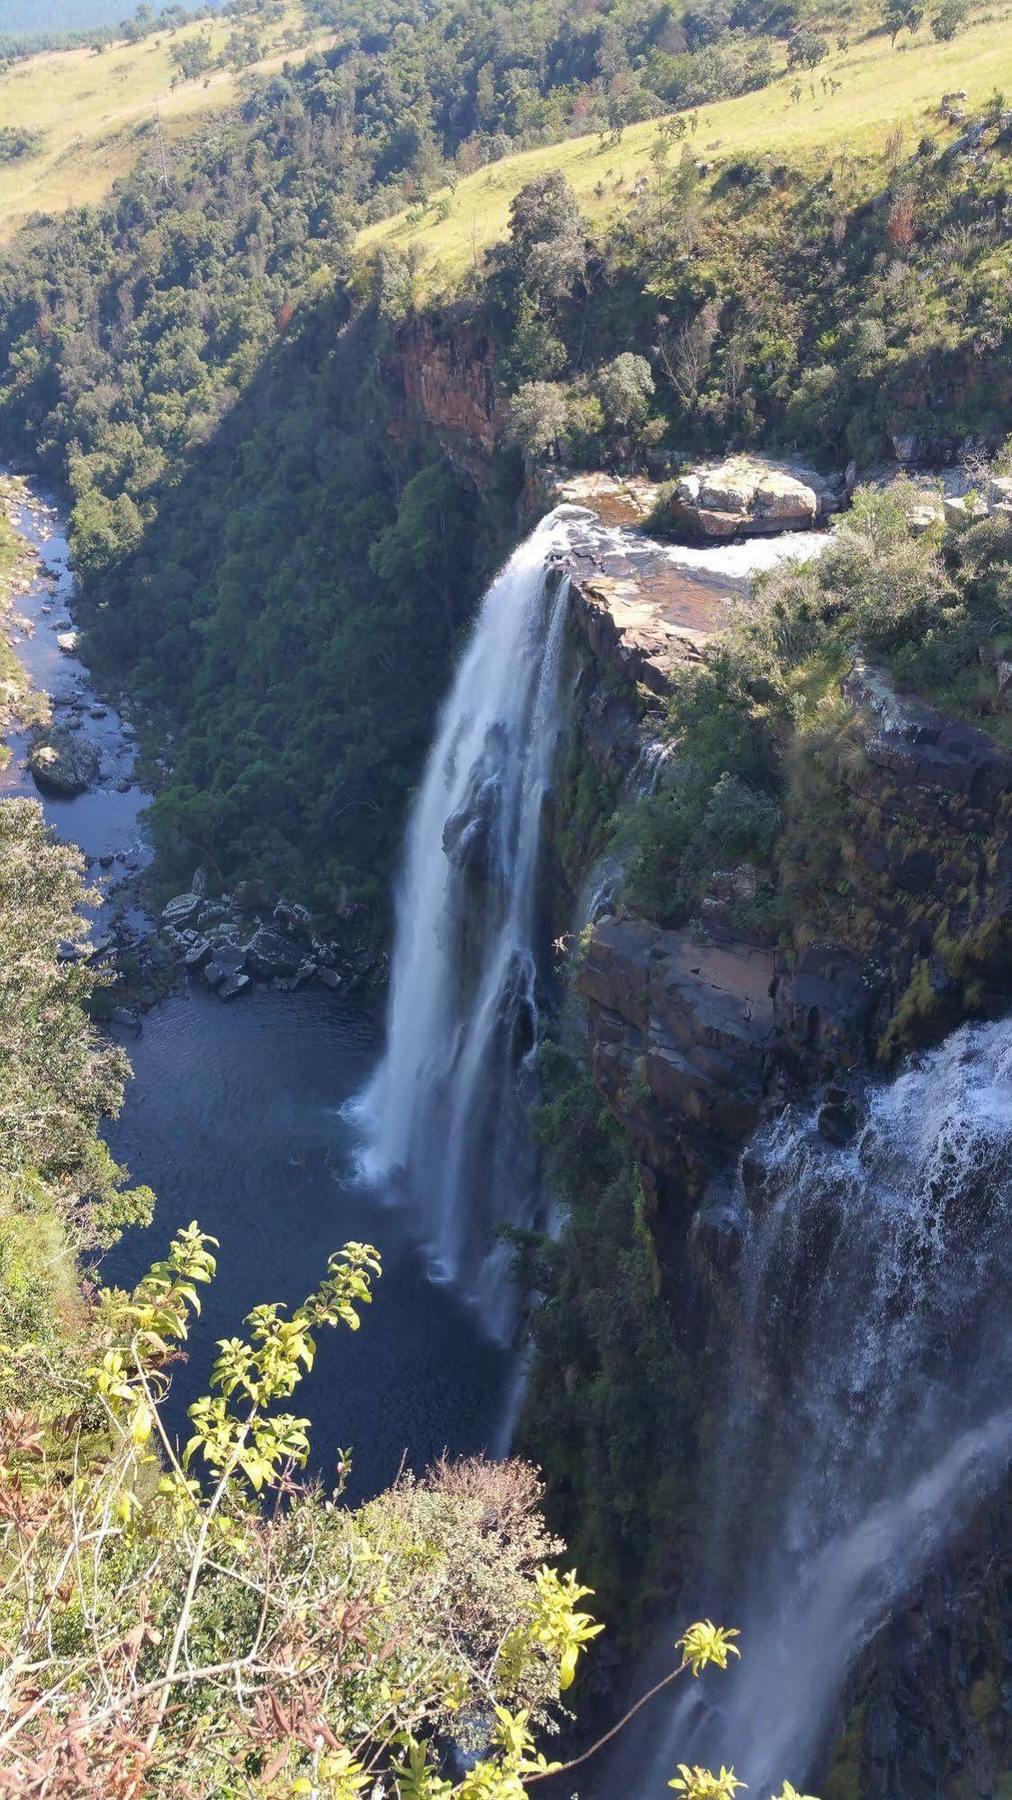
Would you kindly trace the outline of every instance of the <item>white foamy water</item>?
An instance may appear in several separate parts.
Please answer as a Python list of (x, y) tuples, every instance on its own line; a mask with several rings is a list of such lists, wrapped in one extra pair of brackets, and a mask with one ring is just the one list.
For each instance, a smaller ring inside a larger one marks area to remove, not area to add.
[(525, 1082), (538, 1036), (539, 1013), (536, 887), (541, 824), (561, 722), (560, 677), (568, 585), (552, 561), (566, 546), (574, 525), (590, 515), (565, 506), (547, 517), (518, 550), (488, 591), (443, 710), (409, 829), (405, 867), (399, 890), (385, 1057), (362, 1103), (369, 1136), (368, 1173), (404, 1184), (420, 1214), (438, 1270), (478, 1298), (490, 1331), (507, 1331), (514, 1307), (496, 1234), (499, 1224), (528, 1225), (535, 1207), (535, 1173), (525, 1117)]
[(745, 1231), (726, 1356), (727, 1390), (705, 1481), (707, 1527), (701, 1559), (665, 1635), (667, 1650), (688, 1616), (708, 1615), (740, 1628), (742, 1661), (726, 1674), (707, 1676), (649, 1722), (649, 1738), (629, 1738), (595, 1795), (661, 1796), (677, 1761), (731, 1765), (759, 1796), (779, 1791), (785, 1778), (818, 1793), (848, 1673), (859, 1654), (998, 1481), (1009, 1453), (1008, 1236), (1012, 1175), (1012, 1021), (966, 1027), (868, 1096), (867, 1123), (852, 1144), (834, 1148), (821, 1140), (813, 1116), (790, 1112), (748, 1151), (737, 1196)]

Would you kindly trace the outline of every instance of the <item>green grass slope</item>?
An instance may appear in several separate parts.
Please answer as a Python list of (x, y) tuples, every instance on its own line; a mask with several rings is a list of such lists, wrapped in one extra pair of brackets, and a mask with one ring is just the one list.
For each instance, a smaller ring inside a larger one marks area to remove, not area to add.
[[(170, 86), (175, 72), (169, 48), (203, 31), (209, 33), (213, 55), (221, 52), (234, 23), (226, 20), (203, 25), (196, 23), (133, 43), (117, 43), (99, 56), (89, 49), (41, 53), (0, 70), (0, 124), (42, 134), (37, 153), (0, 164), (0, 241), (7, 240), (32, 213), (54, 213), (97, 202), (144, 156), (158, 156), (156, 105), (170, 153), (173, 139), (193, 129), (202, 118), (231, 106), (237, 95), (237, 76), (228, 68)], [(261, 72), (281, 66), (285, 59), (283, 32), (303, 24), (303, 8), (295, 4), (265, 32), (267, 55), (254, 69)], [(314, 48), (325, 48), (333, 35), (324, 31), (313, 38)]]
[[(971, 111), (996, 90), (1012, 91), (1012, 5), (1005, 3), (977, 18), (948, 43), (938, 43), (925, 25), (914, 39), (892, 46), (885, 35), (866, 35), (843, 50), (834, 49), (813, 75), (785, 70), (768, 88), (698, 108), (697, 130), (686, 138), (694, 153), (717, 169), (743, 154), (778, 153), (795, 162), (841, 153), (878, 156), (897, 127), (903, 127), (909, 150), (922, 133), (947, 136), (937, 108), (943, 93), (965, 89)], [(564, 169), (588, 218), (598, 223), (621, 211), (637, 178), (650, 175), (650, 152), (657, 139), (656, 119), (627, 128), (618, 145), (593, 135), (518, 154), (489, 166), (432, 196), (422, 219), (412, 210), (362, 230), (358, 247), (368, 253), (384, 243), (420, 252), (422, 285), (430, 294), (449, 290), (489, 246), (507, 235), (510, 202), (524, 184), (546, 169)], [(797, 82), (803, 91), (797, 100), (792, 93)]]

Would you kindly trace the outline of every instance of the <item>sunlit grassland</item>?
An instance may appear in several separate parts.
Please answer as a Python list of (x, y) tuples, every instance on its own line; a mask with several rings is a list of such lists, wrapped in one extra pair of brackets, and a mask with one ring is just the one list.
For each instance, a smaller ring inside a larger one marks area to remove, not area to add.
[[(894, 48), (883, 34), (855, 36), (847, 50), (834, 49), (813, 74), (785, 72), (767, 89), (698, 109), (698, 129), (684, 141), (715, 170), (745, 153), (774, 153), (800, 163), (845, 150), (856, 158), (879, 156), (897, 126), (903, 126), (909, 150), (928, 131), (942, 142), (953, 133), (938, 117), (941, 94), (965, 89), (970, 110), (984, 102), (996, 88), (1012, 95), (1012, 7), (1007, 0), (984, 17), (979, 15), (949, 43), (937, 43), (925, 23), (910, 43), (905, 32)], [(507, 235), (510, 201), (522, 185), (546, 169), (565, 171), (589, 220), (599, 223), (629, 204), (630, 191), (639, 176), (650, 172), (649, 155), (659, 133), (656, 119), (627, 128), (618, 144), (603, 142), (598, 134), (512, 156), (461, 180), (455, 190), (433, 195), (424, 217), (409, 224), (406, 213), (363, 229), (357, 242), (365, 253), (385, 242), (405, 248), (416, 244), (422, 253), (421, 283), (431, 293), (450, 288), (490, 245)], [(441, 198), (450, 205), (449, 216), (440, 220), (435, 210)], [(792, 96), (796, 81), (803, 88), (799, 100)]]
[[(169, 55), (170, 46), (202, 31), (209, 31), (214, 54), (220, 52), (235, 22), (218, 19), (212, 24), (193, 24), (131, 44), (117, 43), (100, 55), (88, 49), (41, 54), (13, 64), (0, 75), (0, 124), (44, 133), (40, 154), (0, 165), (0, 240), (9, 237), (30, 214), (56, 212), (97, 201), (144, 155), (157, 156), (156, 101), (168, 146), (206, 116), (225, 109), (236, 99), (237, 79), (234, 72), (216, 69), (196, 79), (170, 85), (176, 71)], [(285, 27), (302, 25), (301, 7), (294, 7), (269, 32), (266, 57), (257, 70), (279, 67), (287, 55), (302, 55), (282, 48)], [(325, 46), (330, 35), (322, 32), (313, 44)]]

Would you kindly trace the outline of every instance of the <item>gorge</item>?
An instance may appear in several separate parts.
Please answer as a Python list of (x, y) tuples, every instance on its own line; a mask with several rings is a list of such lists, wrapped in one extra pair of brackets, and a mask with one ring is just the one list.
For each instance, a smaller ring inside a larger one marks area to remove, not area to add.
[[(195, 1212), (222, 1243), (225, 1276), (209, 1296), (189, 1364), (177, 1377), (169, 1426), (182, 1437), (189, 1428), (184, 1409), (202, 1388), (213, 1340), (237, 1328), (246, 1309), (268, 1291), (295, 1299), (338, 1239), (375, 1235), (384, 1245), (391, 1306), (378, 1310), (370, 1348), (370, 1377), (364, 1381), (356, 1341), (327, 1340), (311, 1385), (324, 1477), (331, 1476), (334, 1446), (356, 1447), (350, 1485), (354, 1495), (374, 1494), (394, 1477), (407, 1445), (422, 1468), (446, 1450), (475, 1451), (493, 1440), (511, 1379), (508, 1355), (486, 1342), (469, 1308), (451, 1292), (436, 1293), (426, 1278), (414, 1217), (356, 1180), (359, 1134), (342, 1119), (342, 1104), (354, 1094), (376, 1054), (377, 1020), (368, 999), (335, 1000), (326, 990), (294, 997), (260, 991), (235, 1008), (224, 1007), (203, 984), (193, 981), (143, 1014), (138, 1036), (130, 1015), (110, 1029), (127, 1046), (134, 1071), (123, 1113), (108, 1128), (110, 1147), (159, 1197), (153, 1223), (125, 1238), (104, 1261), (106, 1279), (130, 1285), (138, 1279), (178, 1225)], [(60, 835), (82, 844), (100, 892), (91, 935), (108, 959), (111, 923), (124, 909), (123, 884), (149, 854), (139, 815), (147, 798), (134, 773), (134, 745), (114, 707), (99, 699), (81, 662), (55, 643), (75, 598), (62, 519), (52, 504), (33, 494), (16, 515), (25, 540), (40, 550), (51, 576), (38, 573), (17, 602), (26, 630), (15, 648), (33, 684), (50, 692), (57, 719), (79, 718), (76, 736), (94, 738), (102, 758), (98, 785), (76, 798), (44, 795), (45, 814)], [(27, 766), (29, 733), (12, 737), (13, 758), (0, 777), (4, 797), (38, 792)], [(125, 917), (136, 931), (151, 934), (156, 922), (128, 904)]]
[[(376, 1492), (406, 1452), (421, 1467), (446, 1446), (501, 1445), (516, 1412), (518, 1292), (500, 1231), (544, 1231), (550, 1207), (528, 1118), (538, 1090), (539, 1049), (567, 987), (551, 932), (584, 936), (571, 978), (587, 1009), (597, 1084), (643, 1156), (666, 1272), (721, 1401), (693, 1482), (707, 1495), (706, 1524), (668, 1602), (667, 1643), (690, 1612), (737, 1621), (746, 1658), (726, 1701), (711, 1685), (636, 1729), (588, 1777), (587, 1794), (650, 1796), (682, 1757), (729, 1761), (758, 1789), (789, 1767), (804, 1782), (823, 1783), (854, 1666), (996, 1489), (1008, 1445), (1001, 1270), (1007, 1227), (1012, 1051), (1007, 1023), (963, 1027), (889, 1082), (861, 1065), (854, 1034), (871, 1015), (847, 958), (780, 973), (767, 947), (713, 916), (703, 932), (665, 931), (623, 915), (620, 848), (599, 865), (594, 830), (566, 818), (573, 756), (597, 758), (613, 796), (649, 793), (660, 778), (657, 698), (741, 597), (743, 546), (698, 552), (657, 544), (619, 516), (608, 485), (595, 484), (596, 511), (567, 498), (537, 525), (489, 588), (445, 701), (407, 834), (383, 1058), (363, 1089), (376, 1031), (365, 1004), (260, 993), (231, 1010), (195, 990), (163, 1000), (131, 1049), (136, 1081), (109, 1143), (161, 1197), (152, 1228), (131, 1234), (106, 1261), (111, 1279), (136, 1281), (172, 1221), (192, 1202), (231, 1256), (231, 1279), (215, 1293), (193, 1349), (230, 1327), (265, 1282), (297, 1294), (324, 1243), (343, 1233), (382, 1241), (391, 1293), (363, 1387), (343, 1343), (321, 1358), (307, 1393), (324, 1440), (356, 1442), (352, 1493)], [(874, 1749), (880, 1792), (922, 1794), (897, 1744)], [(177, 1377), (170, 1425), (200, 1390), (200, 1366)], [(119, 850), (118, 793), (108, 819), (94, 795), (104, 854)], [(42, 672), (53, 622), (37, 612), (31, 656)], [(787, 535), (772, 554), (797, 559), (825, 544)], [(685, 1241), (664, 1211), (694, 1194)], [(897, 748), (907, 727), (900, 711), (883, 727)], [(191, 1125), (185, 1144), (172, 1128), (181, 1105)], [(58, 537), (45, 552), (59, 572), (65, 555)], [(424, 1280), (419, 1244), (440, 1285)], [(389, 1397), (376, 1432), (377, 1394)]]
[(1012, 1037), (1012, 4), (707, 0), (226, 0), (193, 16), (147, 7), (88, 41), (2, 36), (0, 67), (0, 761), (0, 1800), (660, 1800), (1012, 1800), (1008, 1299)]

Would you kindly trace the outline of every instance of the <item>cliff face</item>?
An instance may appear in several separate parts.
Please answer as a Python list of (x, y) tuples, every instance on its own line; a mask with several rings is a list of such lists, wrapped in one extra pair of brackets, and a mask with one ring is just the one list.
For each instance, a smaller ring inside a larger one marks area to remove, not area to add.
[(470, 325), (425, 314), (400, 328), (384, 368), (384, 387), (388, 397), (390, 433), (401, 440), (417, 436), (420, 428), (429, 431), (458, 468), (479, 482), (485, 474), (502, 422), (502, 401), (497, 397), (493, 375), (495, 348), (490, 338)]
[[(666, 929), (607, 903), (607, 879), (574, 984), (585, 1005), (593, 1081), (634, 1150), (643, 1180), (661, 1281), (679, 1314), (695, 1318), (693, 1355), (704, 1369), (723, 1328), (719, 1314), (735, 1252), (735, 1224), (727, 1218), (726, 1183), (739, 1151), (756, 1127), (789, 1099), (819, 1104), (819, 1129), (832, 1143), (848, 1140), (864, 1080), (910, 1044), (941, 1035), (969, 1012), (997, 1016), (1007, 1010), (1012, 892), (1012, 756), (986, 735), (896, 695), (879, 673), (858, 663), (846, 678), (847, 724), (823, 770), (851, 900), (837, 933), (801, 918), (790, 950), (748, 938), (728, 925), (718, 900), (698, 928)], [(989, 1505), (876, 1638), (854, 1674), (825, 1800), (976, 1800), (999, 1793), (1006, 1742), (1000, 1696), (1004, 1653), (999, 1568), (1005, 1536), (997, 1505)], [(643, 497), (608, 493), (609, 525), (630, 525), (628, 540), (580, 538), (570, 558), (572, 705), (565, 768), (549, 839), (563, 878), (553, 884), (556, 928), (571, 924), (573, 899), (598, 854), (599, 812), (648, 781), (668, 683), (726, 617), (736, 584), (698, 581), (634, 537)], [(562, 496), (597, 506), (594, 494)]]
[[(733, 1156), (764, 1110), (792, 1091), (840, 1081), (926, 1035), (938, 1035), (970, 1009), (986, 1016), (1007, 1008), (1007, 959), (1012, 901), (1012, 756), (984, 734), (894, 695), (881, 676), (859, 665), (845, 684), (854, 712), (827, 778), (838, 784), (840, 848), (852, 898), (846, 932), (837, 940), (809, 934), (802, 919), (791, 951), (752, 941), (722, 922), (720, 902), (713, 903), (699, 930), (665, 931), (645, 920), (609, 915), (595, 924), (576, 986), (587, 1003), (592, 1062), (602, 1093), (634, 1142), (652, 1181), (698, 1194), (712, 1171)], [(623, 581), (616, 596), (576, 559), (574, 624), (589, 652), (577, 725), (594, 766), (606, 767), (599, 692), (610, 697), (603, 726), (618, 717), (622, 683), (627, 687), (621, 737), (627, 767), (635, 745), (647, 742), (663, 685), (676, 660), (697, 654), (701, 636), (641, 622), (653, 603)]]

